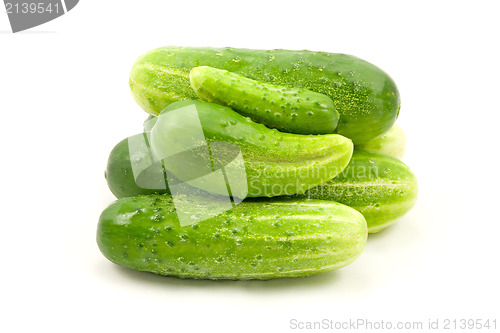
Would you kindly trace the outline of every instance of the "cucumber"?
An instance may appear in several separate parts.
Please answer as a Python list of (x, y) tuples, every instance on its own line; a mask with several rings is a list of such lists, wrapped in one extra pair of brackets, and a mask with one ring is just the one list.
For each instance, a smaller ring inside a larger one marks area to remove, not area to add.
[(157, 117), (153, 115), (149, 115), (147, 119), (144, 121), (143, 125), (143, 129), (145, 133), (146, 133), (150, 132), (155, 123), (156, 123)]
[[(233, 144), (241, 151), (246, 177), (248, 192), (247, 197), (269, 197), (302, 193), (308, 189), (333, 178), (347, 166), (353, 151), (353, 145), (350, 140), (337, 134), (321, 135), (303, 135), (283, 133), (254, 122), (227, 107), (212, 103), (197, 101), (182, 101), (171, 104), (161, 112), (151, 132), (151, 147), (157, 158), (162, 161), (171, 151), (180, 152), (188, 151), (186, 147), (199, 147), (204, 148), (205, 140), (210, 143), (210, 148), (214, 149), (213, 143), (222, 142)], [(203, 151), (198, 150), (191, 155), (185, 154), (180, 158), (170, 158), (165, 167), (177, 178), (185, 183), (203, 176), (203, 166), (199, 164), (204, 162)], [(212, 193), (227, 195), (227, 188), (225, 183), (220, 184), (208, 181), (192, 185)], [(200, 123), (205, 138), (197, 139), (199, 129), (195, 125)], [(233, 153), (228, 148), (219, 154), (224, 157)], [(191, 118), (193, 109), (198, 118)], [(245, 182), (244, 178), (235, 182)], [(221, 162), (217, 165), (226, 165)], [(207, 174), (212, 170), (208, 168)]]
[(335, 201), (350, 206), (363, 214), (367, 222), (369, 232), (374, 233), (386, 228), (410, 210), (416, 202), (418, 189), (417, 181), (413, 173), (404, 163), (397, 159), (386, 155), (360, 151), (355, 151), (347, 168), (335, 178), (318, 187), (309, 190), (304, 196), (309, 198)]
[[(296, 200), (276, 199), (252, 202), (243, 202), (231, 210), (196, 224), (180, 227), (171, 197), (167, 195), (150, 195), (119, 199), (104, 210), (100, 217), (97, 232), (97, 243), (103, 255), (115, 264), (136, 270), (183, 278), (206, 279), (267, 279), (305, 276), (337, 269), (354, 261), (365, 247), (367, 236), (366, 223), (362, 215), (353, 209), (335, 202), (301, 199)], [(198, 202), (191, 202), (192, 206), (196, 209)]]
[[(152, 162), (151, 157), (152, 153), (150, 148), (148, 139), (145, 133), (141, 133), (125, 139), (118, 143), (112, 150), (109, 156), (105, 175), (109, 189), (118, 198), (149, 194), (170, 193), (165, 178), (161, 162)], [(133, 147), (132, 152), (128, 147)], [(136, 169), (135, 176), (133, 170)]]
[(334, 108), (334, 103), (328, 96), (318, 93), (303, 89), (291, 88), (255, 81), (238, 74), (205, 66), (192, 68), (190, 75), (191, 86), (201, 100), (216, 103), (230, 107), (237, 112), (271, 128), (275, 128), (281, 131), (300, 134), (328, 134), (333, 133), (338, 124), (339, 114)]
[(400, 159), (403, 157), (406, 149), (406, 138), (404, 133), (400, 127), (396, 124), (388, 131), (388, 132), (381, 136), (363, 144), (355, 145), (355, 149), (365, 151), (383, 154), (391, 156)]
[(398, 116), (400, 101), (398, 89), (392, 79), (383, 71), (370, 63), (350, 55), (321, 52), (281, 50), (257, 50), (226, 48), (205, 48), (169, 46), (153, 50), (143, 55), (134, 63), (130, 75), (129, 84), (135, 100), (145, 111), (157, 115), (169, 104), (179, 100), (198, 99), (190, 85), (189, 74), (193, 67), (209, 66), (237, 73), (258, 81), (294, 88), (301, 88), (324, 94), (331, 98), (340, 117), (336, 132), (351, 139), (356, 144), (369, 141), (381, 135), (390, 129)]

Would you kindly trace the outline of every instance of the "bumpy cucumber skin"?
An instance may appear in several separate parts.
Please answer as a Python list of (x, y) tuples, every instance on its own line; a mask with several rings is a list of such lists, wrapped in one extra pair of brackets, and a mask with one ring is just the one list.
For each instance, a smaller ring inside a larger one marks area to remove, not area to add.
[(334, 133), (340, 116), (334, 107), (334, 103), (328, 96), (305, 89), (291, 88), (255, 81), (238, 74), (206, 66), (192, 68), (190, 75), (191, 86), (201, 100), (228, 106), (239, 113), (267, 126), (285, 132), (300, 134), (329, 134)]
[[(140, 195), (153, 194), (170, 193), (166, 184), (165, 189), (148, 189), (140, 187), (135, 181), (132, 166), (131, 157), (129, 149), (128, 137), (117, 144), (112, 150), (109, 156), (105, 175), (107, 182), (109, 188), (116, 198), (120, 198)], [(142, 159), (149, 155), (148, 148), (145, 144), (140, 152), (138, 151), (131, 154), (135, 157), (134, 163), (141, 163)], [(156, 173), (152, 174), (147, 170), (140, 176), (145, 177), (159, 177)], [(159, 184), (165, 183), (164, 178), (160, 178), (155, 182)], [(137, 135), (134, 137), (143, 137), (143, 133)], [(156, 180), (153, 178), (150, 182), (151, 184)], [(158, 167), (158, 165), (152, 165), (152, 168)]]
[[(197, 101), (180, 101), (172, 104), (165, 108), (162, 114), (174, 111), (187, 106), (196, 106), (205, 137), (208, 142), (230, 142), (238, 145), (242, 153), (245, 165), (248, 187), (248, 197), (269, 197), (302, 193), (311, 188), (331, 179), (341, 172), (348, 164), (353, 152), (353, 144), (350, 140), (338, 134), (318, 135), (303, 135), (279, 132), (275, 129), (270, 129), (262, 124), (256, 123), (227, 107), (212, 103)], [(170, 126), (168, 119), (159, 116), (151, 132), (151, 146), (157, 157), (172, 147), (172, 141), (164, 135), (165, 129)], [(189, 174), (189, 170), (184, 168), (177, 170), (169, 170), (178, 178), (185, 181), (194, 178)]]
[(401, 159), (404, 155), (406, 148), (406, 138), (404, 133), (400, 127), (396, 124), (388, 131), (388, 132), (377, 138), (367, 142), (363, 144), (355, 145), (355, 149), (359, 150), (388, 155), (396, 158)]
[(205, 279), (230, 279), (234, 280), (265, 279), (306, 276), (337, 269), (354, 261), (365, 247), (367, 236), (366, 222), (361, 214), (346, 206), (333, 202), (303, 199), (295, 200), (280, 199), (252, 202), (243, 202), (228, 212), (193, 225), (180, 227), (171, 197), (166, 195), (151, 195), (119, 199), (104, 210), (100, 217), (97, 232), (97, 243), (104, 256), (118, 265), (141, 271), (182, 278)]
[(370, 63), (350, 55), (321, 52), (281, 50), (257, 50), (226, 48), (202, 48), (169, 46), (153, 50), (140, 57), (134, 64), (130, 75), (129, 84), (135, 100), (145, 111), (157, 115), (169, 104), (180, 100), (197, 99), (195, 92), (190, 86), (189, 73), (194, 66), (209, 66), (234, 72), (255, 80), (284, 86), (308, 89), (315, 92), (325, 94), (333, 100), (340, 117), (336, 132), (353, 140), (355, 144), (366, 142), (375, 138), (389, 130), (398, 116), (400, 104), (399, 92), (393, 80), (383, 71)]
[(345, 170), (335, 178), (318, 187), (309, 190), (304, 196), (309, 198), (335, 201), (349, 206), (361, 212), (366, 219), (369, 233), (375, 233), (393, 224), (397, 219), (405, 214), (413, 207), (417, 200), (418, 186), (416, 178), (412, 172), (404, 163), (397, 159), (386, 155), (360, 151), (355, 151), (349, 164)]

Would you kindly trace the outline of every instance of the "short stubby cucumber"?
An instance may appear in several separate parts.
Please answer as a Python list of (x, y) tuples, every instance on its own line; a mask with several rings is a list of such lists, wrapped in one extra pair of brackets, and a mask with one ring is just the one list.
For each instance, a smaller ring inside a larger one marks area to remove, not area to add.
[(257, 81), (281, 85), (291, 88), (302, 88), (326, 95), (334, 101), (334, 106), (340, 117), (336, 132), (353, 140), (355, 144), (366, 142), (381, 135), (390, 129), (398, 116), (400, 101), (399, 92), (393, 80), (379, 68), (354, 56), (322, 52), (282, 50), (258, 50), (227, 48), (206, 48), (169, 46), (153, 50), (138, 58), (134, 64), (130, 74), (129, 84), (134, 98), (145, 111), (157, 115), (169, 104), (180, 100), (197, 99), (197, 95), (190, 86), (189, 75), (192, 68), (200, 66), (209, 66), (237, 73)]
[(363, 144), (355, 145), (355, 149), (365, 151), (384, 154), (400, 159), (403, 157), (406, 149), (406, 138), (404, 133), (400, 127), (396, 124), (388, 131), (388, 132), (381, 136), (377, 138), (367, 142)]
[(268, 83), (262, 83), (245, 77), (239, 74), (206, 66), (192, 68), (190, 75), (190, 82), (198, 97), (202, 100), (228, 106), (239, 113), (267, 126), (285, 132), (301, 134), (329, 134), (334, 133), (340, 116), (334, 107), (334, 102), (326, 95), (299, 88), (289, 88)]
[(167, 182), (165, 182), (164, 172), (160, 161), (155, 162), (150, 159), (152, 154), (148, 139), (144, 132), (125, 139), (118, 143), (112, 150), (109, 156), (105, 175), (109, 189), (118, 198), (148, 194), (170, 193)]
[[(151, 131), (151, 146), (156, 157), (162, 161), (171, 151), (182, 152), (189, 146), (203, 145), (206, 141), (211, 145), (215, 142), (230, 143), (236, 145), (242, 153), (248, 191), (247, 197), (268, 197), (303, 193), (308, 189), (333, 178), (347, 166), (352, 155), (353, 147), (352, 141), (338, 134), (318, 135), (303, 135), (279, 132), (278, 130), (269, 128), (237, 113), (230, 108), (216, 104), (198, 101), (182, 101), (171, 104), (161, 113)], [(184, 182), (200, 177), (198, 167), (191, 167), (200, 161), (200, 154), (186, 155), (181, 158), (171, 159), (165, 166), (175, 177)], [(208, 182), (205, 186), (195, 186), (216, 194), (227, 194), (225, 183), (219, 191), (216, 184)], [(201, 125), (204, 135), (203, 142), (194, 142), (197, 135), (196, 123)], [(188, 118), (188, 110), (196, 110), (197, 119)]]
[[(180, 227), (171, 197), (167, 195), (150, 195), (119, 199), (104, 210), (100, 217), (97, 232), (97, 243), (104, 256), (116, 264), (136, 270), (183, 278), (206, 279), (267, 279), (305, 276), (337, 269), (350, 263), (358, 257), (365, 246), (367, 237), (366, 221), (357, 211), (341, 204), (326, 201), (301, 199), (295, 200), (275, 199), (253, 202), (243, 202), (234, 208), (219, 215), (192, 225)], [(197, 201), (191, 204), (196, 209)]]
[(355, 151), (347, 168), (335, 178), (324, 184), (310, 190), (304, 195), (309, 198), (330, 200), (345, 204), (357, 210), (363, 214), (367, 222), (369, 232), (374, 233), (386, 228), (410, 210), (416, 202), (418, 189), (417, 181), (411, 170), (402, 162), (395, 158), (385, 155), (360, 151)]

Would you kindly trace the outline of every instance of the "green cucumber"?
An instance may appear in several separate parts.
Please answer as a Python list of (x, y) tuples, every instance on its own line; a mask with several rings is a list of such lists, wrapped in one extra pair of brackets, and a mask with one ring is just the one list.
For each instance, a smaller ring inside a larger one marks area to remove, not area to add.
[[(109, 189), (118, 198), (149, 194), (170, 193), (166, 184), (163, 170), (161, 162), (155, 162), (151, 160), (152, 153), (146, 133), (141, 133), (125, 139), (118, 143), (112, 150), (109, 156), (105, 175)], [(131, 146), (134, 150), (129, 150)], [(147, 167), (141, 167), (147, 164)], [(134, 175), (134, 168), (136, 171)]]
[(129, 84), (136, 102), (147, 112), (157, 115), (169, 104), (182, 100), (197, 99), (197, 95), (190, 86), (189, 75), (192, 68), (200, 66), (209, 66), (237, 73), (258, 81), (294, 88), (301, 88), (324, 94), (331, 98), (340, 117), (336, 132), (351, 139), (356, 144), (369, 141), (381, 135), (390, 129), (398, 116), (400, 101), (398, 89), (392, 79), (383, 71), (370, 63), (350, 55), (308, 51), (274, 50), (257, 50), (226, 48), (203, 48), (170, 46), (153, 50), (140, 57), (134, 64), (130, 74)]
[(386, 155), (360, 151), (355, 151), (347, 168), (335, 178), (325, 184), (309, 190), (304, 196), (311, 198), (335, 201), (350, 206), (363, 214), (367, 222), (369, 232), (374, 233), (386, 228), (410, 210), (416, 202), (418, 189), (417, 181), (413, 173), (404, 163), (397, 159)]
[(388, 132), (381, 136), (377, 138), (367, 142), (363, 144), (356, 145), (354, 149), (365, 151), (383, 154), (391, 156), (400, 159), (403, 157), (406, 149), (406, 140), (405, 135), (401, 128), (396, 124), (388, 131)]
[[(97, 232), (97, 244), (106, 258), (118, 265), (137, 270), (151, 272), (162, 275), (198, 279), (231, 279), (235, 280), (280, 278), (305, 276), (337, 269), (354, 261), (365, 247), (367, 236), (366, 222), (361, 214), (346, 206), (333, 202), (306, 199), (292, 200), (283, 199), (241, 203), (234, 208), (219, 215), (193, 225), (180, 227), (171, 197), (166, 195), (150, 195), (119, 199), (104, 210), (100, 217)], [(192, 206), (197, 209), (197, 202), (191, 202)]]
[[(302, 193), (308, 189), (333, 178), (347, 166), (353, 151), (353, 145), (350, 140), (337, 134), (321, 135), (302, 135), (280, 132), (275, 129), (270, 129), (262, 124), (258, 124), (227, 107), (212, 103), (197, 101), (180, 101), (172, 104), (165, 108), (158, 118), (151, 132), (151, 146), (157, 158), (163, 160), (171, 151), (182, 152), (187, 147), (206, 144), (205, 140), (211, 144), (215, 142), (224, 142), (236, 145), (241, 152), (243, 158), (249, 197), (269, 197)], [(184, 182), (201, 177), (197, 163), (202, 160), (201, 153), (170, 160), (166, 167), (175, 177)], [(198, 117), (194, 122), (200, 124), (204, 135), (203, 142), (193, 142), (197, 134), (192, 118), (188, 117), (188, 110), (195, 109)], [(216, 194), (227, 194), (226, 183), (219, 189), (215, 183), (208, 182), (197, 187)]]
[(155, 123), (156, 123), (157, 117), (153, 115), (149, 115), (147, 119), (144, 121), (143, 125), (143, 129), (145, 133), (146, 133), (150, 132)]
[(304, 89), (292, 88), (259, 82), (238, 74), (206, 66), (192, 68), (190, 75), (190, 82), (198, 97), (202, 100), (228, 106), (239, 113), (267, 126), (285, 132), (301, 134), (333, 134), (338, 124), (339, 114), (334, 108), (334, 103), (328, 96)]

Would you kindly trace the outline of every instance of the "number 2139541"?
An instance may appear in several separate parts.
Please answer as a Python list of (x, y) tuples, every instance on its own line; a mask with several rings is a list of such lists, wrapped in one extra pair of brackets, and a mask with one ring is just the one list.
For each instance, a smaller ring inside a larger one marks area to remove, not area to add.
[(490, 329), (495, 330), (497, 329), (497, 323), (496, 319), (491, 320), (489, 319), (483, 320), (485, 319), (445, 319), (443, 329), (452, 330), (483, 330), (485, 329), (488, 330)]
[(5, 5), (7, 14), (28, 14), (28, 13), (32, 14), (39, 13), (37, 14), (48, 13), (58, 13), (63, 11), (59, 3), (42, 3), (44, 2), (37, 3), (31, 2), (33, 3), (11, 3), (7, 2)]

